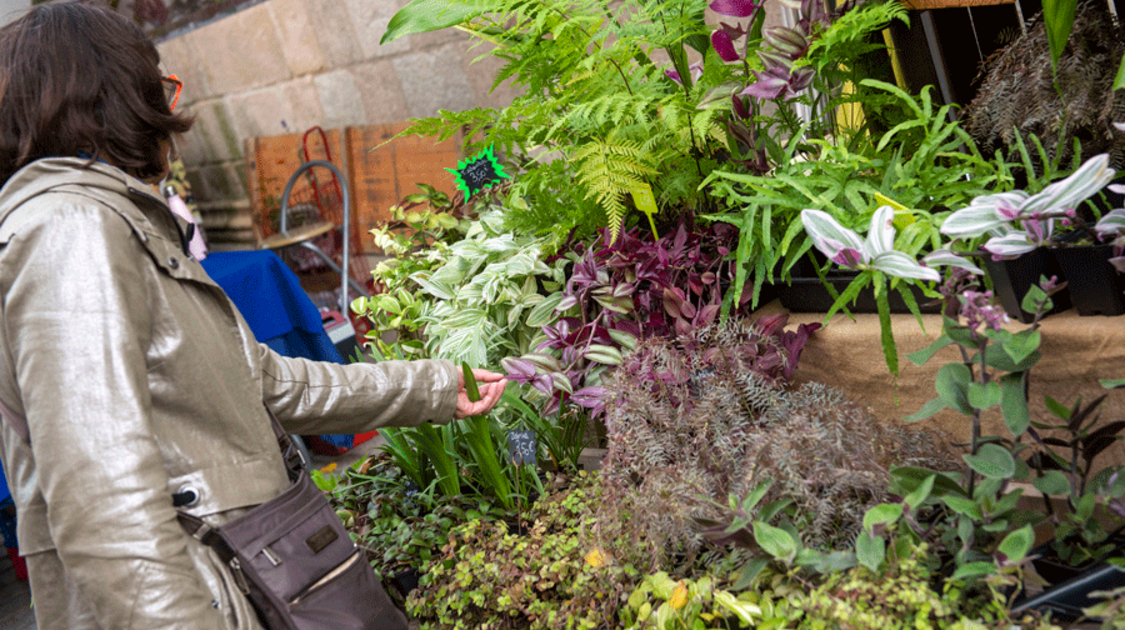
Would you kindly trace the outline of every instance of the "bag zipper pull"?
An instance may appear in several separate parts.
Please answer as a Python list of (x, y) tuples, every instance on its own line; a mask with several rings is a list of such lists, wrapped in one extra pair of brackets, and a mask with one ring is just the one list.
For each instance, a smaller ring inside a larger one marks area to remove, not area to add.
[(241, 566), (239, 559), (236, 557), (231, 559), (229, 563), (237, 586), (244, 595), (249, 595), (250, 590)]
[(281, 558), (267, 546), (262, 548), (262, 553), (271, 564), (275, 567), (279, 566), (282, 562)]

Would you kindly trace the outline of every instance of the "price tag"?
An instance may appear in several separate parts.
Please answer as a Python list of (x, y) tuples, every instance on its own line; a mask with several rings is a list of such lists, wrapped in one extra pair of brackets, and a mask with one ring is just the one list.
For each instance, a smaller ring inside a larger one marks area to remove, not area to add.
[(653, 217), (658, 211), (653, 190), (649, 184), (643, 182), (633, 186), (629, 190), (635, 205), (638, 209), (647, 215), (655, 239), (659, 238), (657, 234)]
[(510, 430), (508, 433), (508, 448), (511, 461), (517, 465), (526, 464), (537, 465), (537, 440), (534, 430)]
[(473, 157), (459, 162), (457, 169), (444, 169), (456, 175), (456, 183), (464, 192), (467, 198), (495, 183), (510, 176), (504, 172), (503, 166), (498, 161), (494, 154), (494, 147), (490, 146)]

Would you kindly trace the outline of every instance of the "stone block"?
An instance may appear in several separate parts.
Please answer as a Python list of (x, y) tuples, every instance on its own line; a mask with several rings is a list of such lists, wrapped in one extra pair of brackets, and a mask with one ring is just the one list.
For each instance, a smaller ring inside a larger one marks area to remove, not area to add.
[(248, 138), (301, 132), (311, 126), (319, 124), (323, 116), (316, 90), (311, 80), (302, 80), (231, 96), (228, 101), (232, 116), (233, 130), (240, 142)]
[(368, 0), (343, 0), (349, 13), (354, 34), (363, 58), (370, 59), (396, 55), (407, 51), (412, 47), (408, 37), (401, 38), (382, 47), (379, 43), (391, 19), (397, 11), (407, 4), (409, 0), (382, 0), (375, 2)]
[(288, 105), (289, 117), (287, 121), (289, 129), (299, 132), (303, 132), (311, 127), (324, 125), (324, 113), (317, 88), (312, 76), (289, 82), (280, 86), (285, 99)]
[(181, 158), (185, 164), (191, 166), (198, 165), (214, 160), (208, 153), (209, 148), (200, 128), (197, 117), (197, 123), (186, 133), (173, 139), (175, 154)]
[(190, 176), (189, 180), (193, 186), (193, 191), (198, 199), (208, 201), (228, 200), (244, 198), (246, 194), (245, 188), (239, 175), (235, 170), (235, 165), (241, 163), (223, 163), (202, 166), (196, 171), (198, 182)]
[(276, 29), (281, 41), (286, 62), (293, 76), (301, 76), (323, 70), (327, 64), (316, 34), (316, 26), (309, 12), (310, 8), (307, 0), (273, 0), (266, 4), (272, 15)]
[(195, 104), (191, 110), (196, 116), (195, 125), (185, 140), (199, 144), (198, 150), (202, 153), (200, 162), (216, 162), (241, 159), (242, 155), (240, 138), (235, 130), (227, 104), (223, 99), (215, 99)]
[(323, 111), (323, 126), (327, 129), (366, 124), (367, 120), (364, 104), (356, 77), (348, 70), (338, 70), (315, 76), (314, 81)]
[(425, 33), (412, 34), (405, 38), (410, 44), (412, 49), (416, 51), (422, 51), (441, 46), (453, 42), (470, 40), (471, 36), (467, 33), (454, 28), (447, 28), (439, 30)]
[(475, 107), (476, 99), (473, 89), (462, 66), (462, 60), (465, 55), (466, 42), (457, 42), (421, 53), (412, 53), (398, 56), (391, 61), (401, 84), (410, 117), (426, 117), (435, 115), (439, 109), (459, 111)]
[(190, 33), (195, 49), (200, 52), (200, 65), (205, 75), (208, 88), (216, 95), (232, 94), (243, 90), (261, 87), (291, 78), (290, 70), (286, 63), (283, 46), (270, 16), (268, 4), (262, 3), (248, 8), (216, 21)]
[(157, 46), (161, 59), (163, 71), (169, 74), (176, 74), (184, 84), (178, 106), (187, 106), (211, 96), (204, 73), (200, 66), (201, 59), (193, 45), (193, 32), (163, 41)]
[(411, 117), (402, 88), (392, 62), (385, 60), (380, 60), (357, 65), (352, 68), (365, 109), (366, 124), (377, 124), (399, 122)]
[(341, 0), (308, 0), (309, 10), (314, 26), (315, 35), (325, 60), (326, 68), (339, 68), (362, 60), (362, 55), (351, 24), (351, 17), (347, 8)]

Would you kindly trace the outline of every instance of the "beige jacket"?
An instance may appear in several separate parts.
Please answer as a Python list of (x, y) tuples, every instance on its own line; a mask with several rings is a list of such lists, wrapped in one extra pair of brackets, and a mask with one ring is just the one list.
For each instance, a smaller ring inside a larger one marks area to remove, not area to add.
[(169, 496), (189, 486), (199, 490), (200, 501), (188, 510), (216, 525), (277, 494), (288, 484), (263, 401), (294, 434), (363, 432), (382, 426), (448, 421), (455, 411), (458, 373), (448, 361), (392, 362), (346, 366), (282, 357), (257, 342), (232, 303), (182, 247), (181, 226), (152, 188), (111, 166), (72, 158), (53, 158), (36, 161), (13, 176), (0, 191), (0, 455), (17, 505), (20, 548), (28, 560), (39, 630), (192, 628), (254, 628), (258, 625), (218, 559), (182, 531)]

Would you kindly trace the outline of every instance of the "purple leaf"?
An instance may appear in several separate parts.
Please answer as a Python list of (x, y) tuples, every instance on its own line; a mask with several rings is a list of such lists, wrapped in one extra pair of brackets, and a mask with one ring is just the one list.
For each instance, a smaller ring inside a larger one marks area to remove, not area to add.
[(788, 87), (788, 77), (779, 76), (769, 71), (765, 72), (761, 72), (753, 71), (758, 80), (740, 92), (740, 95), (752, 96), (760, 99), (771, 100), (775, 99), (787, 91)]
[(665, 75), (672, 80), (678, 84), (682, 85), (682, 80), (678, 72), (672, 69), (665, 69)]
[(525, 381), (535, 376), (537, 372), (535, 365), (526, 359), (506, 357), (501, 360), (501, 364), (510, 379), (518, 381)]
[(863, 257), (860, 251), (847, 247), (841, 249), (831, 258), (832, 262), (844, 267), (855, 268), (863, 261)]
[(709, 5), (711, 10), (721, 15), (739, 18), (750, 17), (759, 6), (749, 0), (715, 0)]
[(713, 47), (722, 60), (726, 62), (735, 62), (740, 60), (740, 57), (729, 34), (725, 31), (720, 29), (712, 33), (711, 39)]

